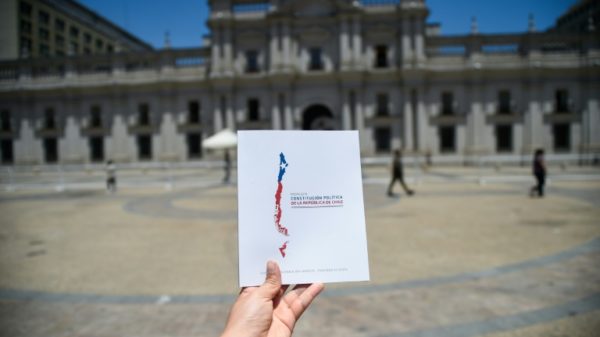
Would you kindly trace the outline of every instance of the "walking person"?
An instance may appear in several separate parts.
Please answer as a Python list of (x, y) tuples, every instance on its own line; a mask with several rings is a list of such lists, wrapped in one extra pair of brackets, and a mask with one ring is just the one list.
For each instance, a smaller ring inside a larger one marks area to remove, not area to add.
[(546, 176), (546, 167), (544, 159), (544, 149), (537, 149), (534, 154), (532, 166), (532, 172), (535, 177), (537, 181), (537, 185), (533, 186), (530, 191), (530, 196), (533, 197), (537, 194), (538, 197), (544, 197), (544, 188)]
[(106, 172), (107, 176), (106, 185), (107, 192), (111, 193), (115, 193), (117, 188), (116, 183), (116, 167), (112, 160), (109, 160), (106, 165)]
[(223, 184), (224, 182), (226, 184), (230, 182), (231, 164), (231, 159), (228, 150), (225, 150), (224, 159), (225, 166), (224, 167), (225, 175), (223, 180)]
[(407, 195), (411, 196), (415, 193), (413, 189), (408, 188), (403, 178), (403, 173), (402, 154), (400, 150), (395, 150), (394, 153), (391, 169), (391, 174), (392, 178), (387, 191), (387, 195), (391, 197), (395, 195), (392, 192), (394, 184), (398, 180)]

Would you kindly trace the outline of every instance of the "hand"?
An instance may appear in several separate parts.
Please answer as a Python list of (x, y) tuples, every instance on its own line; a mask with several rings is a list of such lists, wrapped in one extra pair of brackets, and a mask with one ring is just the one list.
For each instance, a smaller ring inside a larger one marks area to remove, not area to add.
[(297, 321), (316, 296), (324, 289), (324, 285), (320, 283), (305, 285), (298, 285), (285, 295), (288, 286), (281, 286), (281, 272), (276, 262), (271, 261), (267, 262), (267, 273), (265, 282), (259, 287), (244, 287), (232, 308), (222, 337), (246, 336), (253, 337), (267, 336), (272, 337), (290, 337)]

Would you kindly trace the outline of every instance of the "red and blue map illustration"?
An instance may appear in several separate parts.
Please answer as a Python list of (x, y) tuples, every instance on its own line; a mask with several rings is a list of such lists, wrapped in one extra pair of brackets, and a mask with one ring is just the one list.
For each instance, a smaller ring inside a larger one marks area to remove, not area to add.
[[(286, 172), (286, 168), (289, 166), (282, 151), (279, 156), (280, 159), (279, 164), (279, 170), (277, 184), (277, 189), (275, 195), (275, 213), (274, 218), (276, 227), (279, 233), (289, 237), (288, 229), (281, 224), (282, 211), (281, 204), (281, 198), (283, 190), (283, 178)], [(285, 250), (289, 241), (286, 241), (279, 249), (279, 250), (283, 258), (286, 255)]]

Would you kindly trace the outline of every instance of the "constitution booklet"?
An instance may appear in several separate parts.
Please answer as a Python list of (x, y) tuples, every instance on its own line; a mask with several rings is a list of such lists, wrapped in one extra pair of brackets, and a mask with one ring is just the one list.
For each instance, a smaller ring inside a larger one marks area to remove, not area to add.
[(239, 250), (239, 283), (241, 287), (261, 285), (264, 281), (267, 260), (277, 261), (281, 268), (283, 284), (323, 282), (369, 281), (369, 271), (358, 132), (354, 131), (238, 131), (238, 228)]

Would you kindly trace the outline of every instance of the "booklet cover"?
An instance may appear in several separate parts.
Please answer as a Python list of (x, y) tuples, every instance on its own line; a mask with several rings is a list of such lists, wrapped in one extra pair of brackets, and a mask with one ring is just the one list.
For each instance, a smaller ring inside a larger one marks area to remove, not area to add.
[(241, 287), (259, 285), (264, 283), (266, 262), (271, 259), (279, 263), (284, 284), (294, 284), (320, 282), (369, 281), (369, 271), (358, 132), (354, 131), (238, 131), (238, 228), (239, 250), (239, 282)]

